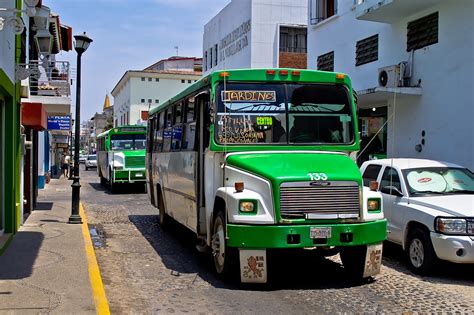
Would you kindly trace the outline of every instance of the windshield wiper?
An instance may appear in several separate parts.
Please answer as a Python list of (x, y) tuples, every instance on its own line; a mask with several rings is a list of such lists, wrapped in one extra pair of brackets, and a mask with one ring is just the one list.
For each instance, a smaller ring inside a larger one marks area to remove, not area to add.
[(413, 195), (422, 194), (437, 194), (442, 195), (446, 193), (444, 192), (434, 191), (430, 190), (427, 190), (423, 191), (418, 191), (410, 193)]

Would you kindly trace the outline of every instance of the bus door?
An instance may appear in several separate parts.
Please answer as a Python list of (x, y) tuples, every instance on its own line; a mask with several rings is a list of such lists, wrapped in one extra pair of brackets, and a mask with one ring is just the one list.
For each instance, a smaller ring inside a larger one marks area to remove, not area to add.
[(198, 155), (196, 179), (197, 203), (197, 212), (198, 210), (197, 219), (197, 229), (198, 235), (206, 235), (206, 212), (205, 208), (206, 204), (205, 195), (204, 177), (205, 173), (205, 152), (209, 145), (210, 137), (210, 124), (211, 120), (210, 115), (210, 97), (208, 92), (196, 96), (198, 107), (198, 118), (197, 116), (198, 125), (197, 129), (200, 131), (197, 133), (198, 141)]
[(153, 176), (153, 153), (155, 137), (154, 137), (157, 120), (157, 116), (155, 115), (149, 118), (148, 125), (147, 139), (146, 154), (146, 187), (147, 193), (152, 205), (158, 206), (155, 203)]

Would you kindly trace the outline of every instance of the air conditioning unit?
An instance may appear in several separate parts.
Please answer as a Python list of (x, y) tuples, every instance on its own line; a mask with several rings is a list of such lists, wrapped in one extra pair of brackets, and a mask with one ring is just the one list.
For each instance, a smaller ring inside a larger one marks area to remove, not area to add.
[(400, 66), (398, 65), (394, 65), (385, 67), (378, 69), (378, 78), (379, 86), (382, 87), (399, 87), (400, 85)]

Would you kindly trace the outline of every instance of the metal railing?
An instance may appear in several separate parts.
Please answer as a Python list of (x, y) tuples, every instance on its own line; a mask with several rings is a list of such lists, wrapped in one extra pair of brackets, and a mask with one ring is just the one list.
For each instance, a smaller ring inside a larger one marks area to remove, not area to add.
[(48, 61), (34, 60), (29, 63), (22, 65), (29, 73), (29, 81), (30, 93), (31, 95), (46, 96), (70, 96), (71, 92), (71, 71), (69, 61)]

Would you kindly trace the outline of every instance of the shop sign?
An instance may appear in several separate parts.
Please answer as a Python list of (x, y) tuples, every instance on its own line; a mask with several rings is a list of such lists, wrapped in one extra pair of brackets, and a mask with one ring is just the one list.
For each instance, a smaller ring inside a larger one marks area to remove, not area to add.
[(65, 115), (67, 116), (48, 116), (48, 130), (62, 130), (69, 131), (71, 128), (71, 119), (70, 115)]

